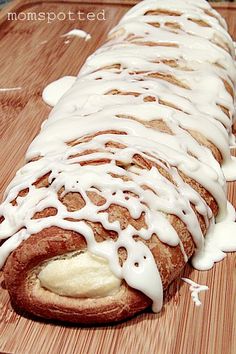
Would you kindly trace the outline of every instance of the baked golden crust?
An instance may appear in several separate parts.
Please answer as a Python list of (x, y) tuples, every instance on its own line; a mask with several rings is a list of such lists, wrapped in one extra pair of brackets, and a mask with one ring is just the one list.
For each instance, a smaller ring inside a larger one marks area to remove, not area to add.
[(80, 235), (72, 231), (64, 230), (56, 227), (52, 227), (34, 235), (20, 245), (18, 249), (11, 254), (5, 266), (4, 271), (5, 282), (13, 303), (18, 308), (22, 308), (27, 311), (41, 317), (71, 322), (88, 323), (106, 323), (123, 320), (148, 307), (151, 303), (150, 299), (138, 291), (127, 287), (123, 282), (118, 293), (112, 296), (108, 296), (103, 298), (79, 299), (60, 296), (41, 287), (37, 275), (40, 270), (40, 266), (47, 260), (71, 252), (81, 250), (85, 250), (86, 246), (84, 238)]
[[(71, 252), (86, 250), (86, 243), (84, 237), (74, 231), (66, 230), (56, 227), (50, 227), (30, 237), (25, 241), (9, 256), (4, 269), (4, 275), (6, 286), (9, 292), (12, 302), (17, 308), (21, 308), (37, 316), (50, 319), (87, 324), (107, 323), (120, 321), (131, 317), (147, 308), (151, 305), (152, 301), (142, 293), (130, 287), (123, 281), (118, 292), (113, 295), (100, 298), (75, 298), (57, 295), (40, 286), (40, 282), (37, 276), (45, 262), (53, 259), (62, 257)], [(176, 278), (186, 264), (180, 246), (172, 247), (161, 242), (155, 234), (146, 243), (152, 252), (161, 276), (164, 291), (168, 287), (171, 282)], [(169, 219), (181, 238), (187, 256), (190, 257), (194, 253), (195, 246), (191, 236), (186, 227), (180, 219), (173, 215), (169, 215)], [(98, 229), (96, 235), (97, 240), (103, 241), (102, 233), (97, 224), (92, 226)], [(199, 219), (203, 232), (206, 228), (202, 219)], [(104, 238), (115, 237), (107, 232)], [(135, 240), (144, 242), (138, 235)], [(125, 255), (121, 252), (120, 257), (124, 260)]]

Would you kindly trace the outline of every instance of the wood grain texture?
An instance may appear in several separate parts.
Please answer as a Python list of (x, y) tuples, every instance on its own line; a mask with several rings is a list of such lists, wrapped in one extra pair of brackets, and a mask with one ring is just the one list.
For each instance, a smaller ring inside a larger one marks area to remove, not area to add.
[[(90, 2), (73, 0), (69, 1), (28, 1), (16, 0), (0, 13), (0, 88), (21, 87), (19, 91), (0, 92), (0, 163), (1, 167), (0, 190), (1, 198), (7, 185), (13, 177), (16, 171), (23, 163), (26, 150), (30, 142), (39, 130), (41, 124), (51, 110), (42, 102), (41, 93), (46, 84), (64, 75), (76, 75), (87, 56), (103, 43), (108, 32), (135, 1), (96, 1)], [(235, 275), (236, 253), (227, 255), (225, 260), (215, 265), (212, 270), (205, 272), (197, 272), (187, 265), (182, 276), (189, 277), (198, 283), (209, 285), (209, 290), (201, 295), (202, 307), (195, 307), (191, 299), (188, 286), (179, 279), (172, 284), (167, 294), (165, 306), (160, 314), (145, 313), (127, 322), (113, 326), (84, 328), (37, 321), (19, 315), (12, 309), (7, 292), (4, 287), (3, 277), (0, 271), (0, 353), (35, 354), (53, 353), (124, 354), (232, 354), (236, 352), (236, 304), (235, 295), (236, 280)], [(76, 23), (69, 21), (56, 21), (50, 24), (42, 21), (7, 21), (7, 11), (44, 12), (92, 11), (96, 13), (105, 9), (106, 21), (87, 21)], [(213, 5), (227, 20), (231, 35), (236, 35), (236, 6), (227, 3)], [(61, 35), (76, 27), (82, 29), (92, 34), (92, 39), (87, 42), (77, 37), (70, 37), (70, 43), (65, 44), (65, 39)], [(236, 190), (234, 182), (228, 184), (229, 199), (236, 207)]]

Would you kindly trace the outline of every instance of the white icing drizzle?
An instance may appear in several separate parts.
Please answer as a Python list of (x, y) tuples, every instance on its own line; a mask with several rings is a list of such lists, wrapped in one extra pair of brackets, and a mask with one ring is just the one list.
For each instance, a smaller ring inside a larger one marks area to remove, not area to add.
[(85, 41), (87, 41), (91, 39), (91, 35), (88, 33), (80, 29), (73, 29), (71, 30), (67, 33), (63, 35), (62, 36), (62, 37), (69, 36), (75, 36), (85, 39)]
[[(215, 262), (217, 253), (236, 249), (232, 237), (236, 225), (227, 205), (225, 178), (221, 168), (230, 180), (236, 178), (235, 159), (231, 158), (229, 144), (232, 134), (232, 124), (235, 114), (233, 90), (235, 86), (236, 75), (233, 43), (226, 30), (226, 23), (210, 6), (206, 1), (180, 0), (147, 0), (140, 3), (128, 12), (110, 34), (110, 40), (87, 60), (73, 85), (74, 78), (63, 79), (49, 85), (43, 93), (44, 101), (55, 106), (48, 119), (43, 124), (40, 133), (31, 144), (26, 155), (27, 164), (19, 170), (5, 193), (5, 199), (0, 208), (0, 239), (7, 239), (0, 248), (0, 267), (4, 264), (7, 257), (22, 241), (48, 227), (55, 226), (75, 231), (85, 237), (89, 252), (106, 259), (113, 274), (153, 299), (153, 310), (158, 312), (162, 308), (163, 296), (162, 281), (151, 251), (141, 240), (136, 241), (134, 235), (146, 241), (156, 234), (161, 242), (179, 247), (187, 263), (187, 256), (180, 238), (167, 215), (176, 215), (186, 226), (196, 244), (196, 254), (193, 258), (193, 265), (206, 270)], [(110, 222), (108, 210), (113, 204), (127, 209), (133, 220), (144, 216), (145, 226), (138, 230), (132, 225), (122, 228), (118, 220)], [(205, 188), (217, 202), (219, 211), (215, 221), (211, 210), (204, 200), (183, 178), (183, 174), (194, 180)], [(86, 204), (80, 209), (72, 212), (62, 203), (61, 198), (71, 192), (78, 192)], [(89, 222), (99, 223), (107, 230), (117, 232), (117, 240), (110, 239), (98, 243)], [(217, 147), (222, 158), (222, 167), (215, 159), (210, 149), (196, 141), (203, 136)], [(52, 206), (58, 211), (56, 215), (35, 219), (34, 214)], [(209, 232), (205, 241), (193, 205), (204, 220)], [(208, 250), (208, 238), (213, 245), (217, 237), (217, 249), (212, 257), (204, 258)], [(90, 200), (88, 192), (98, 193), (105, 202), (98, 205)], [(36, 188), (35, 181), (48, 174), (48, 187)], [(223, 229), (223, 225), (231, 232), (229, 238), (220, 243), (218, 235)], [(127, 249), (127, 260), (120, 266), (118, 252), (120, 247)], [(145, 168), (137, 165), (137, 156), (150, 166)], [(155, 129), (155, 124), (165, 124), (168, 130)], [(162, 14), (145, 14), (158, 9)], [(18, 194), (23, 190), (27, 190), (25, 197)], [(199, 133), (198, 139), (189, 132)], [(172, 17), (167, 11), (177, 12)], [(63, 187), (63, 193), (58, 197)]]
[(204, 285), (202, 285), (198, 284), (190, 279), (186, 278), (181, 278), (183, 281), (190, 285), (189, 289), (191, 293), (191, 296), (196, 306), (200, 306), (202, 304), (199, 298), (199, 294), (200, 292), (205, 291), (209, 289), (208, 286)]
[(236, 148), (236, 136), (232, 134), (231, 133), (230, 140), (230, 149)]

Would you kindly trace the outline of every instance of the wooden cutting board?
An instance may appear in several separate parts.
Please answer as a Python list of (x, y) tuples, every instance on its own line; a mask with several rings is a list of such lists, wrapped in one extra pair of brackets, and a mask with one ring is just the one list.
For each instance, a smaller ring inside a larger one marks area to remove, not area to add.
[[(41, 93), (46, 84), (64, 75), (76, 75), (87, 56), (103, 43), (108, 32), (135, 1), (63, 1), (17, 0), (0, 12), (0, 163), (1, 169), (0, 188), (1, 198), (7, 185), (13, 177), (16, 171), (23, 163), (25, 152), (30, 142), (39, 130), (41, 124), (51, 110), (42, 102)], [(0, 353), (35, 354), (53, 353), (58, 354), (66, 353), (89, 354), (123, 353), (136, 354), (232, 354), (236, 352), (236, 312), (235, 289), (236, 285), (235, 272), (236, 253), (228, 256), (211, 270), (206, 272), (197, 272), (187, 265), (182, 276), (189, 277), (198, 283), (208, 285), (210, 290), (201, 294), (202, 306), (196, 307), (191, 299), (188, 285), (180, 280), (175, 281), (170, 287), (164, 308), (160, 314), (145, 313), (125, 323), (113, 326), (82, 328), (78, 326), (69, 326), (32, 320), (14, 312), (9, 301), (8, 294), (4, 287), (3, 277), (0, 271)], [(105, 14), (105, 20), (89, 20), (85, 21), (57, 20), (50, 23), (37, 20), (27, 21), (22, 14), (19, 20), (7, 20), (7, 12), (37, 13), (44, 12), (65, 13), (69, 11), (87, 13), (92, 11), (96, 15), (103, 10)], [(231, 35), (236, 37), (236, 6), (231, 4), (223, 3), (214, 5), (227, 20)], [(92, 39), (86, 42), (78, 37), (61, 37), (72, 28), (80, 28), (91, 34)], [(236, 189), (232, 182), (229, 186), (229, 200), (236, 205)], [(2, 88), (21, 88), (13, 91), (3, 91)]]

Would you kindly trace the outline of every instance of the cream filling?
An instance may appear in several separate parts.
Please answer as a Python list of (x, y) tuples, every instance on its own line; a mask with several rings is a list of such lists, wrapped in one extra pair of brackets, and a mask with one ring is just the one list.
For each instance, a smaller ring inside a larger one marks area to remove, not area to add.
[(112, 273), (109, 267), (107, 260), (101, 257), (96, 256), (88, 252), (85, 252), (68, 258), (51, 260), (45, 265), (38, 275), (42, 287), (43, 287), (50, 291), (59, 295), (71, 297), (78, 297), (89, 298), (104, 297), (113, 294), (118, 291), (121, 283), (121, 280)]

